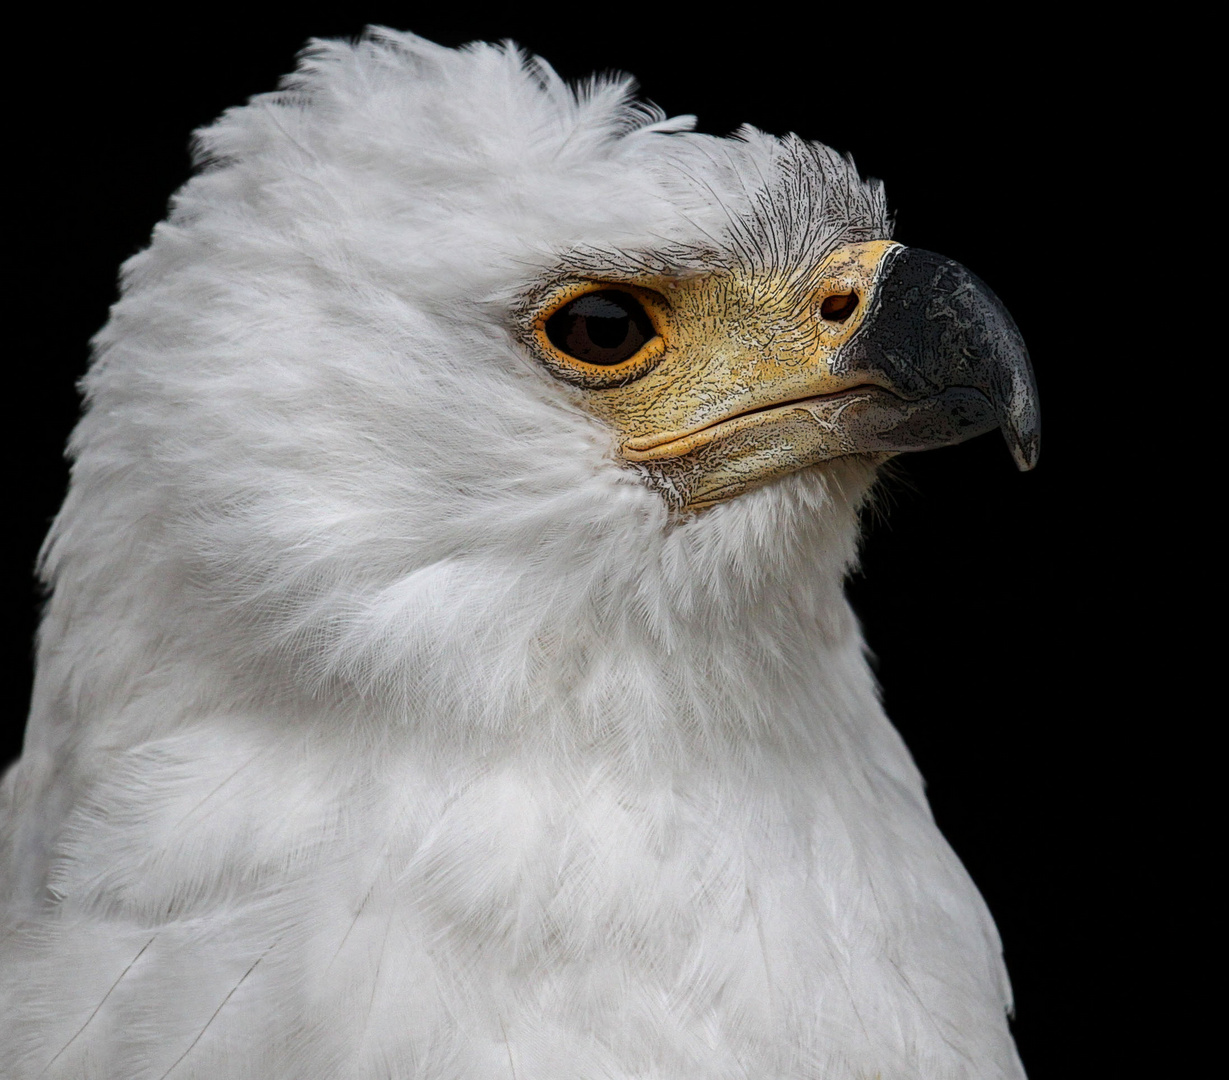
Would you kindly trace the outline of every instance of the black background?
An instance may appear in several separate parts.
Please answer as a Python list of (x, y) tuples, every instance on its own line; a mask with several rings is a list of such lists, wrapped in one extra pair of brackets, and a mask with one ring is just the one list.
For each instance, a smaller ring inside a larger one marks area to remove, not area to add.
[[(67, 482), (61, 451), (78, 409), (74, 383), (87, 365), (88, 339), (105, 321), (119, 263), (141, 247), (189, 170), (188, 134), (227, 108), (274, 86), (308, 36), (353, 36), (369, 21), (412, 30), (445, 44), (512, 38), (549, 59), (566, 78), (624, 69), (669, 113), (698, 112), (701, 130), (723, 135), (745, 121), (775, 133), (794, 131), (852, 153), (864, 173), (884, 178), (900, 241), (955, 257), (988, 282), (1015, 316), (1034, 357), (1042, 401), (1042, 457), (1035, 473), (1018, 475), (998, 436), (909, 459), (865, 545), (864, 571), (850, 588), (878, 662), (887, 705), (925, 773), (937, 819), (987, 898), (1001, 930), (1017, 996), (1017, 1043), (1032, 1077), (1146, 1075), (1147, 1036), (1165, 1000), (1183, 999), (1182, 979), (1157, 982), (1143, 973), (1180, 940), (1158, 882), (1191, 874), (1167, 824), (1189, 808), (1174, 744), (1185, 715), (1156, 638), (1169, 572), (1148, 531), (1166, 466), (1131, 440), (1144, 359), (1121, 338), (1132, 300), (1122, 278), (1131, 260), (1122, 225), (1147, 178), (1135, 140), (1161, 121), (1161, 105), (1133, 95), (1130, 58), (1109, 59), (1100, 40), (1066, 25), (999, 21), (997, 29), (952, 12), (905, 25), (865, 9), (746, 10), (738, 22), (721, 22), (706, 8), (671, 19), (641, 8), (559, 6), (484, 19), (371, 3), (354, 15), (202, 9), (199, 19), (39, 21), (9, 36), (10, 72), (17, 80), (6, 110), (9, 194), (11, 338), (7, 474), (15, 508), (5, 527), (6, 664), (3, 669), (4, 761), (17, 753), (29, 695), (30, 645), (39, 605), (30, 567)], [(1166, 1039), (1165, 1074), (1181, 1073), (1187, 1041)]]

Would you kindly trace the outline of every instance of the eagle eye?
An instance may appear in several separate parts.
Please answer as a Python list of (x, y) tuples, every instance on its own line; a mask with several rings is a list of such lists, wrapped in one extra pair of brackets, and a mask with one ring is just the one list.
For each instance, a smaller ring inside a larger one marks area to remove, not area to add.
[(641, 303), (631, 293), (616, 289), (603, 289), (586, 293), (563, 306), (546, 320), (544, 328), (551, 345), (566, 355), (591, 365), (611, 366), (623, 363), (636, 355), (644, 344), (658, 335), (652, 320)]
[(859, 303), (859, 298), (856, 292), (852, 291), (846, 294), (835, 294), (827, 296), (822, 302), (820, 308), (821, 317), (827, 321), (844, 322), (852, 315)]

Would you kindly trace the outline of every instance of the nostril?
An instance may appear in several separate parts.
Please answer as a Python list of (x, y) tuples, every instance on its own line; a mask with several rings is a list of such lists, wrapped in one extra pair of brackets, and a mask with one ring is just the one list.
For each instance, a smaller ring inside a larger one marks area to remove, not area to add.
[(823, 319), (836, 322), (844, 322), (852, 315), (859, 303), (857, 292), (851, 292), (847, 294), (836, 294), (825, 297), (820, 306), (820, 314)]

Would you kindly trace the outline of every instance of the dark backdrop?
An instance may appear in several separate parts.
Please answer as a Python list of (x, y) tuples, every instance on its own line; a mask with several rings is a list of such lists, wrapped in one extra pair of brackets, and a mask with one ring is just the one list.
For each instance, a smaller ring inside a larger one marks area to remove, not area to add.
[[(703, 10), (671, 22), (644, 8), (554, 6), (548, 13), (451, 18), (373, 2), (353, 18), (304, 11), (288, 17), (204, 9), (199, 21), (42, 21), (9, 38), (17, 81), (5, 116), (18, 197), (9, 196), (13, 352), (8, 363), (20, 389), (9, 401), (7, 470), (14, 508), (5, 531), (4, 761), (17, 754), (29, 694), (30, 646), (39, 602), (30, 567), (67, 482), (62, 449), (79, 407), (73, 384), (87, 365), (87, 343), (114, 299), (117, 264), (144, 245), (171, 192), (189, 176), (188, 133), (253, 94), (271, 89), (308, 36), (355, 35), (367, 21), (411, 29), (445, 44), (512, 37), (574, 79), (596, 70), (628, 70), (668, 113), (698, 112), (701, 130), (724, 135), (745, 120), (774, 133), (795, 131), (852, 153), (863, 172), (885, 179), (900, 241), (951, 255), (989, 282), (1014, 314), (1033, 353), (1042, 398), (1043, 436), (1040, 468), (1020, 476), (998, 436), (908, 459), (891, 491), (889, 514), (872, 529), (852, 595), (877, 658), (888, 710), (920, 763), (938, 821), (988, 899), (1001, 931), (1017, 997), (1017, 1042), (1033, 1077), (1143, 1075), (1139, 1028), (1151, 1026), (1162, 989), (1141, 975), (1144, 957), (1160, 951), (1153, 881), (1185, 865), (1162, 829), (1177, 787), (1165, 732), (1174, 711), (1159, 695), (1151, 594), (1139, 576), (1147, 492), (1164, 488), (1158, 464), (1124, 443), (1124, 388), (1142, 363), (1117, 343), (1129, 257), (1117, 226), (1143, 176), (1125, 148), (1130, 129), (1150, 126), (1160, 106), (1127, 100), (1128, 73), (1105, 60), (1092, 36), (1045, 24), (991, 31), (955, 13), (905, 25), (863, 8), (747, 11), (741, 23), (718, 24)], [(1170, 1048), (1165, 1074), (1179, 1074), (1184, 1042)]]

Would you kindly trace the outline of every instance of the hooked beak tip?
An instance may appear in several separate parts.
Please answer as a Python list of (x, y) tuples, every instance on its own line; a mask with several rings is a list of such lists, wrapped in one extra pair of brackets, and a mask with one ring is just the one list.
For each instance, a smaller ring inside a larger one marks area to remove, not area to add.
[(1031, 471), (1036, 466), (1039, 459), (1040, 447), (1039, 433), (1035, 429), (1025, 434), (1006, 427), (1002, 430), (1012, 457), (1019, 470), (1023, 472)]

